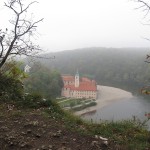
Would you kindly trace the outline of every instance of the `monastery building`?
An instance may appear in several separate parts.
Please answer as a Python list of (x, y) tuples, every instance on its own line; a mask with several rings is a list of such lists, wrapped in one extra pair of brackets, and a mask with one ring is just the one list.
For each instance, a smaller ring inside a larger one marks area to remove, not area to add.
[(96, 99), (97, 97), (97, 85), (95, 81), (96, 80), (91, 80), (85, 77), (80, 78), (79, 75), (78, 71), (75, 76), (76, 77), (69, 75), (62, 75), (62, 77), (64, 84), (64, 88), (63, 86), (61, 95), (65, 97), (72, 98), (87, 98), (85, 99), (89, 98)]

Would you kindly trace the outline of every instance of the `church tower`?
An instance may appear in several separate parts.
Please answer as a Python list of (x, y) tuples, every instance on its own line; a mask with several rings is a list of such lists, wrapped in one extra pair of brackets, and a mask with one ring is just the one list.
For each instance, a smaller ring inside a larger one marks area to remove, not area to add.
[(75, 76), (75, 87), (79, 87), (79, 74), (77, 69), (77, 72)]

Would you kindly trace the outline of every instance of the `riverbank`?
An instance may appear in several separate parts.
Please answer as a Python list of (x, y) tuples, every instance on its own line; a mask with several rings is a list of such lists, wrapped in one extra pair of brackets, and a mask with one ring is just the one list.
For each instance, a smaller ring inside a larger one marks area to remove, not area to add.
[(92, 112), (96, 110), (104, 107), (117, 101), (121, 100), (125, 98), (131, 98), (133, 97), (132, 93), (126, 91), (118, 88), (110, 87), (106, 86), (102, 86), (98, 85), (97, 87), (98, 91), (98, 97), (96, 101), (97, 105), (95, 106), (89, 107), (83, 110), (75, 112), (76, 115), (80, 115), (90, 112)]

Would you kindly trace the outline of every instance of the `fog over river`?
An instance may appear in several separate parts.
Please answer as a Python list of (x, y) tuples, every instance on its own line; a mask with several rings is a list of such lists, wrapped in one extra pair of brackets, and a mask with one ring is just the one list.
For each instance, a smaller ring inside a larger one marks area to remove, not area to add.
[[(111, 87), (103, 86), (98, 86), (98, 93), (97, 106), (94, 106), (78, 112), (75, 114), (83, 116), (81, 117), (88, 120), (93, 120), (93, 122), (100, 122), (100, 120), (108, 120), (112, 121), (129, 119), (133, 119), (133, 116), (135, 116), (141, 120), (141, 121), (146, 119), (145, 114), (146, 113), (150, 113), (150, 100), (148, 100), (141, 98), (133, 96), (132, 95), (131, 93), (120, 89)], [(149, 127), (148, 129), (150, 130), (150, 121), (147, 123)]]

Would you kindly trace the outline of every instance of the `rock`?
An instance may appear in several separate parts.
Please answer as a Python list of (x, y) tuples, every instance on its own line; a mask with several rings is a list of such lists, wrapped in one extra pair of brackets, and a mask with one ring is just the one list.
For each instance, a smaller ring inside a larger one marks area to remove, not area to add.
[(106, 138), (102, 138), (104, 137), (99, 136), (100, 140), (102, 140), (103, 147), (104, 146), (108, 146), (108, 139)]
[(63, 147), (60, 148), (56, 150), (71, 150), (71, 148)]
[(104, 137), (99, 136), (100, 139), (104, 141), (108, 141), (108, 139), (106, 138), (102, 138)]
[(53, 133), (51, 132), (48, 133), (49, 136), (53, 136)]
[(99, 138), (98, 135), (95, 135), (95, 138), (98, 139)]
[(48, 148), (51, 149), (54, 147), (51, 145), (49, 145)]
[(3, 125), (0, 129), (0, 130), (4, 131), (8, 131), (9, 130), (8, 127), (4, 126)]
[(103, 141), (103, 144), (107, 146), (108, 146), (108, 141)]
[(60, 137), (60, 134), (56, 133), (55, 134), (54, 132), (53, 137)]
[(43, 127), (47, 127), (47, 125), (45, 124), (43, 124)]
[(43, 150), (47, 150), (47, 149), (45, 145), (42, 145), (41, 148)]
[(19, 144), (21, 148), (25, 148), (26, 146), (26, 148), (33, 147), (26, 142), (22, 142), (20, 143)]
[(42, 136), (39, 134), (35, 134), (36, 137), (39, 138)]
[(57, 134), (61, 135), (63, 133), (61, 132), (63, 131), (59, 130), (58, 129)]
[(59, 129), (55, 134), (54, 132), (52, 136), (55, 137), (60, 137), (62, 133), (61, 129), (60, 131)]
[(18, 123), (20, 121), (17, 120), (15, 121), (14, 122), (14, 123)]
[(98, 141), (92, 141), (91, 146), (94, 146), (98, 145)]
[(39, 122), (37, 121), (33, 121), (30, 123), (34, 126), (38, 126), (39, 124)]
[(31, 129), (28, 129), (27, 132), (28, 134), (32, 132)]
[(21, 132), (22, 135), (26, 135), (26, 133), (25, 132)]
[(64, 146), (68, 144), (68, 142), (64, 141), (60, 143), (63, 145), (61, 146)]
[(73, 140), (74, 141), (76, 141), (75, 137)]
[(41, 132), (44, 134), (47, 132), (44, 130)]
[(15, 142), (10, 142), (9, 145), (10, 146), (16, 145), (13, 143)]
[(15, 135), (13, 136), (9, 135), (11, 136), (7, 136), (9, 137), (6, 139), (11, 140), (15, 139)]
[(22, 148), (26, 146), (26, 144), (21, 144), (20, 147)]

